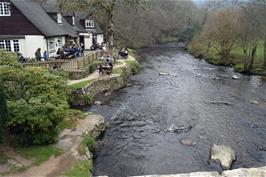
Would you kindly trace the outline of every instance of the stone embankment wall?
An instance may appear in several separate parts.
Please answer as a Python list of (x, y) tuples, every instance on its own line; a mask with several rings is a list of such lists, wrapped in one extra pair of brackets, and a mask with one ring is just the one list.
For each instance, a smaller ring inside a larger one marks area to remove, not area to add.
[(72, 90), (70, 97), (70, 104), (73, 106), (80, 106), (88, 104), (93, 102), (92, 101), (96, 95), (101, 93), (114, 91), (124, 87), (126, 86), (129, 77), (132, 73), (131, 68), (127, 66), (128, 67), (123, 67), (122, 70), (121, 74), (116, 74), (109, 76), (105, 76), (101, 77), (89, 84), (82, 88)]

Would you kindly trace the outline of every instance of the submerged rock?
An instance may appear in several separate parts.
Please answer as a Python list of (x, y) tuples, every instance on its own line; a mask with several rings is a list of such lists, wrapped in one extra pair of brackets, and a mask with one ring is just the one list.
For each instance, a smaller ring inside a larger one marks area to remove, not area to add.
[(169, 75), (169, 73), (161, 72), (160, 71), (159, 75)]
[(258, 101), (254, 100), (250, 100), (249, 102), (253, 104), (259, 105), (258, 104), (260, 103)]
[(184, 145), (188, 146), (192, 146), (196, 145), (196, 142), (191, 139), (193, 138), (184, 138), (180, 140), (180, 144), (181, 143)]
[(185, 133), (191, 130), (193, 127), (190, 125), (186, 127), (184, 126), (176, 127), (175, 125), (171, 125), (166, 132), (169, 131), (167, 132), (181, 133)]
[(232, 164), (236, 157), (234, 151), (229, 147), (222, 145), (214, 145), (211, 150), (211, 159), (209, 160), (219, 163), (224, 170), (226, 170), (230, 169)]

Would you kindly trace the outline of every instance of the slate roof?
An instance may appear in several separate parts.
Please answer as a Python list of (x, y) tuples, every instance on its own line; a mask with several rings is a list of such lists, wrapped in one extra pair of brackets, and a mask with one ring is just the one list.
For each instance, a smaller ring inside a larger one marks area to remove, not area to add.
[(15, 5), (17, 9), (19, 9), (24, 16), (37, 28), (47, 37), (58, 36), (63, 36), (68, 35), (67, 32), (66, 32), (47, 14), (40, 4), (37, 3), (32, 1), (33, 0), (11, 0), (11, 2)]
[[(78, 37), (78, 33), (77, 32), (71, 24), (69, 24), (67, 20), (62, 16), (62, 24), (58, 24), (65, 32), (69, 36), (74, 38)], [(56, 5), (52, 4), (45, 4), (47, 5), (43, 5), (43, 7), (48, 14), (55, 22), (56, 24), (57, 22), (57, 13), (61, 11), (60, 10)], [(62, 15), (64, 15), (63, 13)]]

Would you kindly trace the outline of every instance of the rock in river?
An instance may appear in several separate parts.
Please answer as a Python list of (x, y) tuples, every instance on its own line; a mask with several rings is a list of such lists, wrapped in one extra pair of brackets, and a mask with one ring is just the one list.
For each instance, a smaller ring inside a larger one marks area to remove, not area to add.
[(230, 169), (232, 164), (235, 159), (235, 154), (233, 150), (229, 147), (222, 145), (214, 145), (211, 150), (211, 161), (218, 162), (224, 170), (226, 170)]
[(233, 79), (238, 80), (236, 79), (240, 79), (240, 77), (236, 75), (233, 75), (232, 78)]
[(184, 145), (188, 146), (192, 146), (197, 145), (195, 144), (197, 143), (190, 138), (183, 138), (179, 141)]
[(101, 101), (100, 101), (95, 101), (94, 104), (98, 106), (103, 104), (102, 103)]
[(259, 105), (258, 104), (260, 103), (258, 101), (254, 100), (250, 100), (249, 102), (253, 104)]

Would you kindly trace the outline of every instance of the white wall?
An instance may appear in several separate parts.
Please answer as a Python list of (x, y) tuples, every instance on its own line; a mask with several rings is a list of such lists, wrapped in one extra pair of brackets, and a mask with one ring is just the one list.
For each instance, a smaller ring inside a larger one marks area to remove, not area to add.
[(47, 51), (47, 46), (45, 37), (41, 35), (27, 35), (26, 34), (24, 42), (23, 39), (21, 44), (20, 42), (20, 47), (23, 48), (24, 52), (24, 54), (21, 49), (21, 53), (25, 56), (23, 57), (30, 58), (35, 58), (35, 53), (38, 48), (41, 48), (41, 53), (44, 53), (42, 52)]
[(92, 33), (80, 33), (80, 36), (84, 36), (84, 40), (85, 50), (86, 50), (90, 49), (93, 43)]
[(97, 43), (101, 44), (102, 42), (103, 44), (104, 40), (103, 34), (98, 34), (97, 37)]

